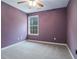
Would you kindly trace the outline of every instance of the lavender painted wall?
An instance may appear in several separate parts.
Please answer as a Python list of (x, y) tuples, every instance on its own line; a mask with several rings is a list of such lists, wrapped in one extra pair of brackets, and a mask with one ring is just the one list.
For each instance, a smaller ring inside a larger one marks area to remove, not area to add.
[(67, 13), (68, 25), (68, 37), (67, 35), (68, 39), (67, 42), (69, 47), (70, 47), (71, 50), (75, 58), (76, 59), (77, 59), (75, 51), (76, 51), (77, 47), (77, 0), (71, 0), (69, 6), (68, 4)]
[[(39, 27), (40, 25), (39, 30), (39, 35), (38, 36), (28, 35), (28, 39), (36, 40), (45, 41), (57, 42), (62, 43), (66, 43), (66, 20), (67, 22), (66, 17), (66, 8), (63, 8), (59, 9), (48, 11), (39, 12), (31, 14), (28, 15), (39, 15), (39, 20), (40, 18), (39, 23)], [(54, 41), (53, 38), (54, 34), (53, 36), (54, 31), (56, 34), (55, 35), (57, 39), (57, 40)]]
[[(4, 47), (12, 44), (23, 40), (26, 38), (27, 34), (27, 15), (24, 13), (20, 11), (15, 8), (8, 5), (2, 2), (1, 3), (1, 47)], [(18, 39), (19, 37), (19, 41)]]

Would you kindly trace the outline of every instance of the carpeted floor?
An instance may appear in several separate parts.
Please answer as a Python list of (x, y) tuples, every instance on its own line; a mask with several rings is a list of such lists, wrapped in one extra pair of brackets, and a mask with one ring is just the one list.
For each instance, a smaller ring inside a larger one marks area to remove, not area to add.
[(1, 50), (1, 59), (72, 59), (70, 54), (69, 53), (68, 49), (64, 46), (62, 45), (49, 44), (45, 44), (32, 42), (23, 41), (23, 42), (18, 43), (15, 45), (11, 47), (4, 49)]

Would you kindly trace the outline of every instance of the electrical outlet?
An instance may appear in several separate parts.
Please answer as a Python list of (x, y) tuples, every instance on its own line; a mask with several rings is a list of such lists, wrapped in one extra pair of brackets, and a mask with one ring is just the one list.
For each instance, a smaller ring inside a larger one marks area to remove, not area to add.
[(19, 41), (19, 36), (18, 39)]
[(54, 39), (55, 40), (56, 40), (55, 36)]
[(20, 38), (22, 41), (22, 36)]

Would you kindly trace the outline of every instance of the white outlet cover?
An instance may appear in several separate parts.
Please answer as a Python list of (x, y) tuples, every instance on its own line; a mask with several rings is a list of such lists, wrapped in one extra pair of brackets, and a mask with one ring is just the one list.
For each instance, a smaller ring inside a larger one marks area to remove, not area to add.
[(54, 39), (55, 40), (56, 40), (55, 36)]

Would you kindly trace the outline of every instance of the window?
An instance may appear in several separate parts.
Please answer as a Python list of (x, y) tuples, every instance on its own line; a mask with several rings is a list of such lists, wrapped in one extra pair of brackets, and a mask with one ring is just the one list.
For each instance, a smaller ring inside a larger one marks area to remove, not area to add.
[(39, 35), (39, 16), (37, 15), (33, 16), (29, 16), (28, 21), (28, 34), (31, 35)]

